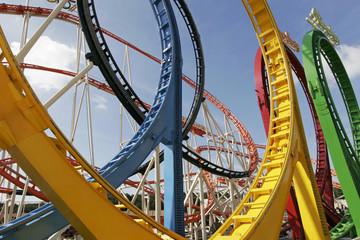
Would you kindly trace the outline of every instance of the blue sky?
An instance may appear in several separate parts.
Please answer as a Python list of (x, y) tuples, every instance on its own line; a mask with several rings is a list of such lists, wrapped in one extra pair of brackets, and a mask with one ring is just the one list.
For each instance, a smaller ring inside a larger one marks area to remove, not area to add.
[[(248, 130), (256, 143), (265, 144), (266, 140), (255, 92), (253, 66), (258, 44), (251, 22), (240, 0), (216, 1), (212, 0), (206, 1), (193, 0), (187, 2), (195, 20), (200, 33), (205, 56), (206, 76), (205, 88), (227, 106), (240, 120)], [(341, 42), (337, 49), (350, 76), (356, 94), (360, 90), (360, 63), (357, 58), (360, 54), (360, 28), (356, 26), (360, 21), (360, 3), (356, 0), (348, 1), (322, 0), (318, 1), (302, 0), (297, 1), (273, 0), (268, 2), (280, 30), (289, 32), (291, 37), (301, 46), (302, 38), (312, 27), (305, 19), (314, 6), (319, 12), (325, 24), (330, 26)], [(132, 0), (130, 1), (96, 1), (96, 7), (101, 26), (123, 38), (134, 45), (155, 56), (160, 57), (160, 44), (155, 19), (148, 1)], [(68, 23), (54, 22), (46, 32), (31, 56), (26, 61), (75, 71), (74, 50), (76, 46), (76, 27)], [(95, 157), (101, 163), (112, 158), (118, 150), (118, 138), (119, 128), (117, 124), (119, 105), (115, 97), (104, 94), (96, 89), (92, 89), (93, 124), (98, 126), (95, 139), (98, 145)], [(159, 65), (130, 50), (130, 54), (133, 84), (137, 94), (151, 104), (159, 77)], [(30, 71), (26, 72), (41, 100), (45, 101), (70, 78), (67, 78)], [(0, 23), (11, 45), (15, 50), (20, 38), (22, 20), (20, 16), (7, 15), (1, 14)], [(194, 79), (194, 60), (192, 47), (182, 19), (177, 18), (181, 35), (184, 66), (182, 72)], [(303, 119), (311, 155), (315, 158), (315, 142), (313, 126), (308, 107), (300, 86), (296, 84)], [(51, 107), (50, 112), (65, 133), (69, 133), (71, 113), (64, 113), (71, 104), (72, 93), (68, 93), (67, 98)], [(112, 51), (122, 67), (124, 45), (108, 39)], [(184, 84), (183, 106), (185, 111), (192, 100), (191, 89)], [(44, 0), (30, 0), (30, 6), (52, 7), (55, 5)], [(29, 37), (44, 18), (32, 17), (30, 26)], [(346, 114), (342, 105), (338, 104), (340, 114), (348, 129)], [(6, 3), (25, 5), (25, 0), (5, 0)], [(90, 74), (100, 81), (102, 76), (94, 68)], [(335, 84), (331, 84), (335, 100), (340, 98)], [(87, 146), (80, 138), (76, 144), (86, 152)], [(80, 130), (79, 136), (86, 135), (86, 123)], [(214, 110), (214, 114), (220, 119), (222, 115)], [(297, 57), (301, 60), (301, 53), (296, 53)]]

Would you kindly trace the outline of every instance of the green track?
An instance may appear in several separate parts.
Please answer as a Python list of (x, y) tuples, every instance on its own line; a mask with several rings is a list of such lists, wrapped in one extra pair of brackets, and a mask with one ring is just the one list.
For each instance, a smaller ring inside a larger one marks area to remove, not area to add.
[[(313, 99), (329, 150), (336, 171), (351, 214), (352, 220), (356, 229), (360, 234), (360, 165), (359, 161), (360, 143), (360, 112), (356, 97), (345, 69), (336, 51), (325, 35), (321, 31), (314, 29), (306, 34), (303, 40), (302, 47), (303, 62), (311, 97)], [(339, 117), (327, 83), (324, 71), (322, 66), (321, 56), (323, 56), (330, 68), (335, 78), (341, 93), (348, 115), (353, 137), (354, 147), (352, 146)], [(341, 225), (342, 230), (341, 233), (348, 232), (352, 228), (351, 219), (350, 217), (349, 224)], [(331, 237), (336, 238), (340, 237), (336, 230)]]
[(354, 222), (352, 220), (351, 216), (349, 212), (347, 212), (342, 219), (334, 228), (330, 230), (331, 238), (334, 239), (338, 239), (342, 237), (345, 237), (354, 226)]

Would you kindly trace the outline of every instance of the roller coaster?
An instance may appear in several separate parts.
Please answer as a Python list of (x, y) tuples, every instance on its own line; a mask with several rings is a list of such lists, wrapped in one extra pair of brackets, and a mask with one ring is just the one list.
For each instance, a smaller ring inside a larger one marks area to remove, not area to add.
[[(19, 5), (0, 3), (0, 13), (24, 17), (19, 51), (15, 56), (5, 33), (0, 29), (1, 66), (0, 71), (0, 134), (1, 214), (0, 239), (253, 239), (279, 239), (286, 236), (296, 239), (327, 239), (356, 238), (360, 230), (360, 161), (360, 113), (356, 96), (345, 68), (334, 47), (338, 42), (328, 26), (324, 26), (316, 10), (311, 11), (313, 29), (304, 35), (302, 45), (303, 66), (291, 49), (297, 50), (279, 29), (266, 0), (241, 0), (242, 4), (251, 22), (260, 47), (255, 56), (254, 75), (257, 99), (267, 139), (266, 146), (255, 143), (245, 125), (218, 99), (205, 88), (205, 53), (195, 18), (184, 0), (149, 0), (160, 38), (160, 59), (152, 55), (102, 27), (101, 16), (94, 0), (42, 0), (50, 8)], [(89, 85), (120, 104), (120, 148), (112, 159), (105, 160), (99, 168), (94, 159)], [(26, 58), (50, 24), (59, 23), (77, 27), (76, 71), (29, 63)], [(156, 90), (151, 104), (144, 101), (142, 95), (132, 80), (128, 48), (160, 65)], [(63, 76), (69, 79), (62, 89), (43, 104), (26, 77), (29, 70)], [(316, 137), (316, 159), (314, 172), (292, 72), (298, 78), (309, 106)], [(50, 112), (52, 105), (69, 94), (69, 89), (74, 89), (70, 137), (61, 130)], [(325, 62), (330, 67), (340, 91), (349, 120), (353, 142), (349, 138), (331, 95), (323, 66)], [(195, 57), (195, 81), (183, 73), (183, 43), (185, 35)], [(77, 129), (83, 105), (86, 113), (90, 153), (82, 154), (83, 140)], [(334, 186), (343, 192), (345, 200), (341, 204), (347, 210), (339, 212), (335, 205)], [(27, 35), (30, 18), (45, 19), (30, 39)], [(35, 199), (43, 205), (25, 214), (26, 198)], [(124, 67), (120, 68), (116, 47), (120, 43), (125, 45)], [(215, 114), (222, 116), (225, 123), (219, 124)], [(340, 184), (333, 182), (334, 171)], [(127, 126), (123, 126), (124, 115), (128, 121)], [(128, 139), (123, 140), (123, 130)], [(77, 133), (80, 140), (74, 140)]]

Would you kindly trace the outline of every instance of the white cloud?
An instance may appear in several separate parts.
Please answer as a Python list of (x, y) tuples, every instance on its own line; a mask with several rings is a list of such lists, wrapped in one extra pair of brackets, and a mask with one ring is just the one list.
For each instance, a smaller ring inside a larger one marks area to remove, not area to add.
[(360, 77), (360, 64), (359, 60), (360, 52), (360, 45), (356, 45), (352, 46), (344, 44), (337, 47), (337, 51), (345, 67), (347, 72), (350, 79), (354, 79)]
[(92, 94), (91, 100), (96, 103), (95, 109), (103, 110), (107, 110), (108, 108), (107, 106), (108, 100), (102, 96), (94, 94), (93, 96)]
[[(356, 45), (352, 46), (344, 44), (337, 46), (336, 50), (345, 68), (350, 80), (351, 80), (353, 85), (355, 82), (359, 81), (360, 77), (360, 63), (358, 59), (360, 55), (360, 45)], [(330, 69), (330, 68), (322, 56), (322, 60), (323, 66), (329, 87), (332, 88), (337, 88), (337, 85), (334, 77)]]
[[(75, 68), (76, 57), (76, 49), (68, 46), (64, 44), (53, 40), (47, 36), (41, 36), (37, 42), (30, 51), (25, 58), (24, 62), (43, 66), (53, 68), (66, 70), (70, 70)], [(36, 89), (45, 91), (54, 90), (58, 90), (68, 82), (69, 78), (63, 75), (36, 70), (26, 70), (25, 74), (33, 88)], [(20, 42), (12, 42), (11, 47), (15, 55), (19, 50)]]

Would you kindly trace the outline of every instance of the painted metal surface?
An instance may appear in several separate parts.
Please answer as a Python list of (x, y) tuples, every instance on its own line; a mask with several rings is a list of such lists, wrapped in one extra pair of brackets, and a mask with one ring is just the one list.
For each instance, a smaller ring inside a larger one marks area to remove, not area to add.
[[(360, 166), (358, 157), (359, 145), (359, 132), (360, 116), (358, 104), (348, 76), (344, 67), (340, 59), (332, 45), (324, 34), (318, 30), (312, 30), (307, 33), (303, 40), (302, 52), (305, 71), (311, 96), (314, 102), (324, 134), (341, 186), (349, 206), (349, 210), (352, 215), (352, 219), (358, 232), (360, 231), (360, 212), (357, 210), (360, 203)], [(341, 122), (327, 84), (326, 77), (322, 68), (321, 55), (324, 57), (334, 75), (344, 101), (352, 130), (355, 148), (353, 148)]]
[[(241, 238), (248, 239), (277, 239), (279, 235), (284, 211), (292, 179), (293, 180), (304, 225), (305, 235), (317, 238), (329, 238), (329, 234), (311, 165), (295, 91), (291, 74), (291, 70), (281, 38), (274, 19), (266, 1), (242, 1), (253, 24), (267, 66), (270, 91), (270, 124), (266, 151), (257, 176), (245, 199), (219, 230), (213, 235), (212, 239), (237, 239)], [(229, 236), (223, 236), (226, 231), (230, 231)]]

